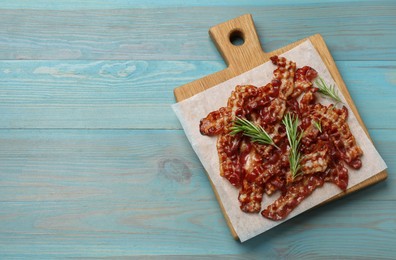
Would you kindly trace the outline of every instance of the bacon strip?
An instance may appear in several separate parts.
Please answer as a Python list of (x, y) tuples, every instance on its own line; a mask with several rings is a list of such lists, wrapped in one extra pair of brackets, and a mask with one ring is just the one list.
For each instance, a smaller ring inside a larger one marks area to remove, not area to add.
[(287, 61), (284, 57), (272, 56), (271, 60), (273, 64), (279, 66), (274, 71), (274, 78), (271, 83), (273, 84), (271, 85), (280, 85), (280, 90), (279, 97), (285, 100), (289, 97), (288, 96), (292, 94), (294, 89), (294, 79), (296, 68), (296, 63), (291, 61)]
[(227, 107), (223, 107), (218, 110), (209, 113), (207, 117), (201, 119), (200, 124), (200, 130), (201, 134), (211, 136), (229, 132), (229, 127), (231, 127), (232, 123), (236, 116), (244, 116), (243, 109), (244, 104), (249, 102), (249, 99), (254, 98), (258, 93), (256, 86), (246, 85), (243, 86), (237, 86), (233, 92), (228, 100)]
[(212, 136), (218, 135), (224, 132), (227, 126), (227, 129), (230, 123), (232, 123), (232, 120), (231, 109), (227, 107), (223, 107), (218, 110), (212, 112), (208, 114), (208, 116), (200, 121), (200, 130), (201, 134), (205, 135)]
[(324, 147), (324, 149), (319, 151), (315, 151), (309, 154), (304, 155), (302, 159), (300, 164), (301, 166), (301, 170), (303, 174), (311, 174), (320, 172), (324, 172), (327, 169), (330, 158), (327, 147)]
[(300, 68), (296, 71), (295, 76), (295, 87), (294, 91), (292, 95), (293, 98), (297, 98), (302, 93), (308, 90), (313, 86), (312, 81), (314, 79), (317, 77), (317, 71), (312, 68), (308, 66), (304, 66), (303, 68)]
[(332, 106), (327, 107), (320, 104), (315, 104), (311, 109), (311, 113), (320, 120), (322, 127), (329, 135), (333, 143), (337, 149), (343, 160), (350, 166), (356, 169), (360, 169), (361, 165), (360, 157), (362, 156), (363, 152), (360, 147), (356, 143), (356, 141), (350, 130), (350, 129), (346, 121), (347, 117), (347, 110), (345, 107), (342, 109), (338, 109)]
[(239, 187), (243, 178), (243, 171), (242, 166), (240, 162), (239, 151), (240, 144), (242, 139), (241, 140), (242, 135), (237, 135), (233, 136), (229, 134), (221, 134), (218, 139), (217, 144), (218, 153), (220, 162), (220, 175), (224, 177), (234, 186)]
[(348, 174), (348, 170), (343, 166), (344, 165), (340, 162), (332, 168), (331, 169), (325, 179), (326, 182), (331, 182), (338, 186), (341, 190), (345, 191), (347, 189), (349, 177)]
[(275, 164), (264, 164), (258, 165), (246, 175), (241, 189), (238, 198), (241, 204), (240, 207), (242, 211), (250, 213), (259, 212), (261, 209), (261, 204), (262, 198), (264, 191), (264, 184), (273, 176), (277, 175), (280, 171), (279, 162)]
[(314, 175), (305, 176), (301, 181), (295, 183), (290, 187), (288, 189), (285, 195), (283, 195), (277, 199), (274, 203), (268, 206), (261, 214), (265, 217), (274, 220), (282, 220), (295, 208), (308, 196), (318, 187), (322, 186), (324, 182), (323, 178), (319, 176)]
[(286, 189), (285, 180), (284, 178), (278, 175), (276, 176), (274, 176), (264, 184), (264, 188), (265, 192), (267, 195), (271, 195), (276, 192), (276, 191), (281, 190), (282, 193), (284, 193)]

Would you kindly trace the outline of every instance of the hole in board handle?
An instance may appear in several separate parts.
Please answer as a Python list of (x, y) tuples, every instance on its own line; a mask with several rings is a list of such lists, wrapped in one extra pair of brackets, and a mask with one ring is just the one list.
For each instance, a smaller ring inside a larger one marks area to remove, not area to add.
[(230, 42), (235, 46), (239, 46), (243, 45), (245, 41), (243, 32), (239, 30), (235, 30), (231, 32), (229, 38)]

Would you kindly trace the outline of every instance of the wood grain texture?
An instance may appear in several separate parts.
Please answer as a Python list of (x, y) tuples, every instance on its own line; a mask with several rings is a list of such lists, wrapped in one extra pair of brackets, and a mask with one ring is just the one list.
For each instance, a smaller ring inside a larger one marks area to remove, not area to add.
[[(186, 180), (182, 180), (183, 168), (188, 178), (199, 178), (207, 187), (208, 181), (204, 175), (202, 166), (189, 144), (182, 130), (81, 130), (43, 129), (39, 130), (29, 129), (10, 130), (2, 129), (0, 133), (0, 160), (1, 192), (0, 201), (30, 201), (49, 200), (56, 198), (42, 196), (34, 197), (34, 193), (42, 193), (36, 185), (29, 186), (32, 182), (54, 184), (81, 187), (80, 193), (84, 191), (84, 185), (108, 185), (115, 176), (121, 178), (113, 180), (117, 184), (125, 178), (131, 180), (122, 185), (130, 186), (135, 181), (137, 186), (143, 180), (156, 182), (155, 175), (160, 174), (159, 169), (167, 169), (175, 172), (172, 174), (164, 172), (172, 180), (179, 181), (182, 185)], [(393, 135), (393, 130), (371, 130), (373, 139), (391, 170), (396, 169), (396, 163), (393, 159), (396, 153), (396, 139)], [(388, 188), (381, 192), (379, 197), (375, 194), (366, 197), (367, 199), (380, 200), (396, 200), (396, 190), (391, 188), (396, 180), (396, 175), (390, 175), (387, 183), (391, 183)], [(192, 195), (196, 192), (211, 192), (210, 190), (205, 189), (198, 191), (191, 191)], [(71, 192), (67, 192), (62, 199), (66, 201)], [(57, 186), (48, 190), (55, 194)], [(78, 193), (75, 198), (70, 196), (70, 200), (78, 199)], [(96, 199), (105, 199), (106, 194)], [(146, 196), (148, 190), (143, 193), (142, 198)], [(43, 186), (43, 192), (47, 191), (47, 187)], [(164, 183), (158, 182), (159, 187)], [(90, 190), (86, 190), (87, 195)], [(116, 184), (113, 188), (117, 188)]]
[(212, 26), (246, 13), (253, 14), (264, 50), (268, 52), (290, 43), (320, 32), (331, 47), (331, 51), (335, 60), (391, 60), (396, 54), (393, 41), (396, 36), (395, 1), (376, 1), (359, 3), (319, 4), (303, 4), (277, 5), (273, 2), (267, 6), (260, 6), (255, 0), (255, 6), (242, 6), (230, 7), (226, 6), (161, 8), (86, 10), (23, 10), (1, 9), (0, 21), (1, 25), (0, 34), (0, 59), (113, 59), (174, 60), (219, 60), (219, 56), (213, 45), (208, 39), (207, 30)]
[[(203, 169), (181, 130), (168, 131), (158, 130), (147, 131), (133, 130), (0, 130), (0, 185), (0, 256), (5, 257), (21, 256), (22, 251), (24, 257), (43, 256), (87, 257), (161, 254), (202, 255), (215, 255), (230, 254), (255, 257), (297, 257), (302, 258), (355, 256), (357, 248), (364, 244), (363, 252), (368, 257), (394, 255), (395, 223), (393, 216), (396, 208), (395, 176), (390, 176), (389, 180), (317, 209), (312, 210), (256, 238), (241, 244), (231, 239), (228, 231)], [(392, 172), (396, 169), (396, 163), (392, 160), (396, 155), (396, 139), (391, 130), (374, 130), (373, 139), (381, 145)], [(334, 247), (343, 249), (334, 251)]]
[[(352, 111), (369, 138), (369, 134), (362, 120), (345, 84), (327, 47), (321, 35), (317, 34), (310, 37), (288, 45), (272, 52), (268, 53), (263, 52), (258, 37), (251, 14), (246, 14), (215, 26), (210, 29), (209, 33), (226, 63), (228, 67), (223, 70), (186, 84), (175, 89), (174, 93), (177, 101), (180, 102), (221, 83), (229, 79), (233, 78), (270, 60), (270, 56), (280, 55), (307, 40), (314, 46), (344, 97)], [(345, 192), (340, 193), (321, 204), (323, 205), (330, 201), (340, 198), (364, 188), (375, 184), (386, 179), (388, 175), (386, 170), (378, 173), (358, 184), (348, 188)], [(216, 185), (211, 185), (214, 191), (228, 225), (234, 238), (238, 239), (238, 235), (235, 231), (226, 211), (223, 208), (222, 201), (218, 195)], [(244, 41), (242, 45), (237, 46), (232, 43), (231, 39), (236, 32)]]
[(170, 107), (174, 100), (172, 92), (177, 83), (181, 84), (198, 75), (204, 76), (206, 72), (221, 68), (221, 64), (212, 62), (192, 62), (174, 61), (170, 62), (136, 61), (36, 61), (32, 62), (20, 61), (2, 61), (0, 65), (0, 74), (2, 78), (0, 90), (0, 122), (1, 128), (163, 128), (179, 128), (179, 124)]
[[(278, 1), (273, 0), (187, 1), (126, 0), (48, 1), (6, 0), (0, 4), (0, 259), (48, 259), (74, 257), (85, 258), (202, 259), (296, 259), (362, 259), (395, 258), (396, 226), (395, 218), (396, 120), (396, 62), (395, 1), (326, 0)], [(172, 92), (174, 88), (225, 68), (224, 62), (207, 34), (211, 26), (243, 14), (253, 13), (263, 50), (270, 51), (316, 33), (324, 36), (338, 67), (379, 151), (389, 166), (388, 180), (309, 212), (243, 244), (233, 241), (203, 170), (170, 108), (175, 101)]]
[[(76, 61), (55, 60), (57, 61), (0, 61), (0, 128), (60, 128), (153, 129), (182, 129), (170, 107), (175, 101), (173, 93), (174, 88), (225, 68), (224, 63), (219, 61)], [(396, 103), (394, 102), (396, 94), (396, 61), (336, 61), (337, 65), (356, 105), (368, 128), (373, 129), (396, 128)]]
[[(317, 4), (317, 0), (301, 0), (297, 2), (293, 0), (263, 1), (255, 0), (247, 2), (244, 0), (230, 0), (226, 1), (214, 0), (193, 0), (189, 1), (177, 0), (167, 0), (169, 1), (153, 0), (144, 1), (138, 0), (114, 0), (110, 2), (103, 0), (88, 0), (84, 1), (74, 0), (61, 0), (54, 2), (49, 2), (45, 0), (37, 0), (33, 2), (26, 0), (16, 0), (14, 1), (6, 1), (0, 6), (4, 9), (22, 9), (45, 10), (87, 10), (91, 9), (108, 10), (117, 9), (140, 8), (177, 7), (199, 7), (203, 6), (207, 7), (218, 6), (222, 6), (226, 7), (231, 6), (244, 6), (253, 7), (262, 6), (287, 5), (298, 5)], [(343, 0), (324, 0), (320, 2), (333, 4), (346, 2)], [(348, 3), (360, 2), (360, 3), (364, 1), (369, 2), (369, 0), (348, 0)]]

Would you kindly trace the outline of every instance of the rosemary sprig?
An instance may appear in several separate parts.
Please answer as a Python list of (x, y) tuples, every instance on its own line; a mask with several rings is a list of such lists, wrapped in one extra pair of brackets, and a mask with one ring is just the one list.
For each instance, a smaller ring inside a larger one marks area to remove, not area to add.
[(270, 136), (261, 126), (253, 124), (253, 123), (248, 120), (243, 118), (237, 117), (235, 121), (234, 120), (234, 125), (230, 128), (231, 130), (230, 135), (234, 135), (241, 132), (246, 136), (250, 137), (252, 142), (256, 142), (262, 144), (267, 144), (272, 145), (278, 149), (280, 148), (274, 143), (274, 142)]
[(298, 117), (294, 117), (289, 113), (284, 116), (284, 117), (282, 121), (286, 128), (286, 132), (289, 143), (290, 148), (289, 153), (289, 157), (290, 171), (293, 179), (297, 177), (297, 176), (301, 174), (300, 170), (301, 166), (300, 164), (301, 158), (301, 154), (299, 151), (299, 146), (302, 136), (302, 132), (298, 133), (298, 128), (299, 122)]
[(317, 91), (320, 93), (331, 98), (337, 102), (338, 103), (342, 103), (341, 99), (336, 88), (335, 89), (335, 85), (332, 85), (328, 86), (320, 76), (318, 81), (317, 79), (315, 82), (319, 90)]
[(322, 130), (321, 121), (313, 121), (314, 126), (318, 129), (321, 134)]

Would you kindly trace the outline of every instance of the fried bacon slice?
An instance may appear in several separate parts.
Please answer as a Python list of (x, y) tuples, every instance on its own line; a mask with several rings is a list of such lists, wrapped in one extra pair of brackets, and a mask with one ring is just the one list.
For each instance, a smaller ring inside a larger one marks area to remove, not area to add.
[(229, 99), (226, 107), (222, 107), (218, 110), (209, 113), (207, 117), (203, 118), (200, 122), (200, 130), (201, 134), (211, 136), (218, 135), (222, 133), (228, 133), (231, 125), (236, 116), (244, 116), (243, 110), (244, 104), (248, 103), (251, 99), (257, 96), (258, 92), (256, 86), (246, 85), (242, 86), (238, 85), (232, 93)]
[(330, 162), (330, 155), (329, 148), (326, 142), (321, 141), (317, 143), (313, 146), (316, 148), (309, 150), (313, 150), (310, 153), (306, 154), (304, 154), (302, 158), (300, 163), (301, 167), (301, 172), (304, 174), (311, 174), (316, 173), (325, 172)]
[(277, 175), (280, 170), (280, 165), (279, 161), (273, 164), (261, 164), (257, 165), (248, 173), (246, 175), (243, 181), (243, 184), (239, 194), (240, 207), (242, 211), (252, 213), (261, 211), (261, 204), (262, 198), (264, 191), (264, 184), (273, 176)]
[[(283, 219), (308, 196), (317, 188), (328, 182), (335, 184), (342, 190), (346, 190), (348, 185), (348, 170), (343, 163), (355, 169), (359, 169), (362, 165), (360, 158), (363, 153), (351, 132), (347, 122), (348, 112), (346, 106), (340, 109), (332, 105), (326, 106), (317, 102), (316, 94), (318, 89), (314, 87), (312, 81), (319, 75), (313, 68), (306, 66), (297, 69), (294, 61), (289, 61), (283, 57), (273, 56), (270, 61), (276, 66), (271, 82), (261, 87), (257, 87), (250, 85), (237, 85), (229, 98), (226, 106), (210, 113), (200, 121), (199, 127), (201, 134), (209, 136), (218, 136), (217, 146), (220, 168), (220, 174), (239, 190), (238, 198), (241, 210), (248, 213), (256, 213), (260, 212), (264, 194), (271, 195), (278, 191), (282, 194), (277, 200), (261, 212), (264, 217), (274, 220), (279, 220)], [(300, 175), (293, 177), (290, 172), (289, 155), (290, 150), (285, 127), (282, 122), (285, 113), (291, 113), (297, 116), (300, 122), (299, 129), (303, 134), (299, 148), (301, 154), (300, 169)], [(244, 118), (261, 127), (271, 136), (276, 146), (255, 143), (241, 133), (234, 135), (230, 133), (234, 121), (237, 117)]]
[(295, 183), (288, 188), (286, 194), (282, 195), (272, 204), (267, 207), (261, 214), (265, 217), (269, 219), (276, 220), (282, 220), (296, 207), (317, 188), (324, 184), (324, 180), (322, 176), (318, 175), (307, 175), (300, 181)]
[(289, 97), (288, 96), (292, 94), (294, 89), (294, 79), (296, 68), (296, 63), (292, 61), (288, 61), (283, 57), (274, 56), (270, 58), (273, 64), (279, 66), (274, 70), (273, 75), (274, 73), (274, 78), (271, 82), (273, 86), (280, 86), (279, 97), (285, 100)]
[(313, 85), (312, 80), (316, 78), (317, 77), (317, 73), (314, 69), (309, 66), (305, 66), (302, 68), (297, 69), (297, 70), (295, 74), (294, 92), (292, 93), (292, 97), (294, 98), (298, 97), (302, 93), (310, 89)]
[(284, 177), (280, 175), (275, 175), (277, 176), (274, 176), (264, 184), (264, 189), (266, 194), (270, 196), (271, 195), (277, 191), (279, 190), (283, 193), (287, 192), (286, 191), (285, 179)]
[(360, 147), (356, 143), (356, 141), (350, 130), (349, 126), (346, 121), (348, 114), (347, 110), (345, 106), (341, 109), (338, 109), (331, 105), (327, 107), (321, 104), (315, 104), (311, 109), (311, 113), (320, 120), (322, 127), (329, 135), (332, 142), (335, 146), (341, 157), (348, 165), (355, 169), (359, 169), (362, 166), (360, 158), (362, 156), (363, 152)]
[(225, 130), (232, 122), (232, 120), (231, 109), (227, 107), (223, 107), (218, 110), (212, 112), (205, 118), (200, 121), (200, 130), (201, 134), (211, 136), (218, 135), (224, 132), (224, 128)]
[(243, 171), (242, 166), (240, 162), (239, 152), (239, 148), (241, 141), (241, 135), (235, 135), (235, 136), (228, 134), (221, 134), (218, 139), (217, 144), (218, 153), (220, 162), (220, 175), (225, 178), (233, 185), (238, 187), (243, 179)]
[(348, 171), (340, 161), (338, 164), (332, 166), (327, 175), (326, 176), (325, 181), (334, 183), (336, 185), (342, 190), (344, 191), (347, 189), (348, 183), (349, 178)]

